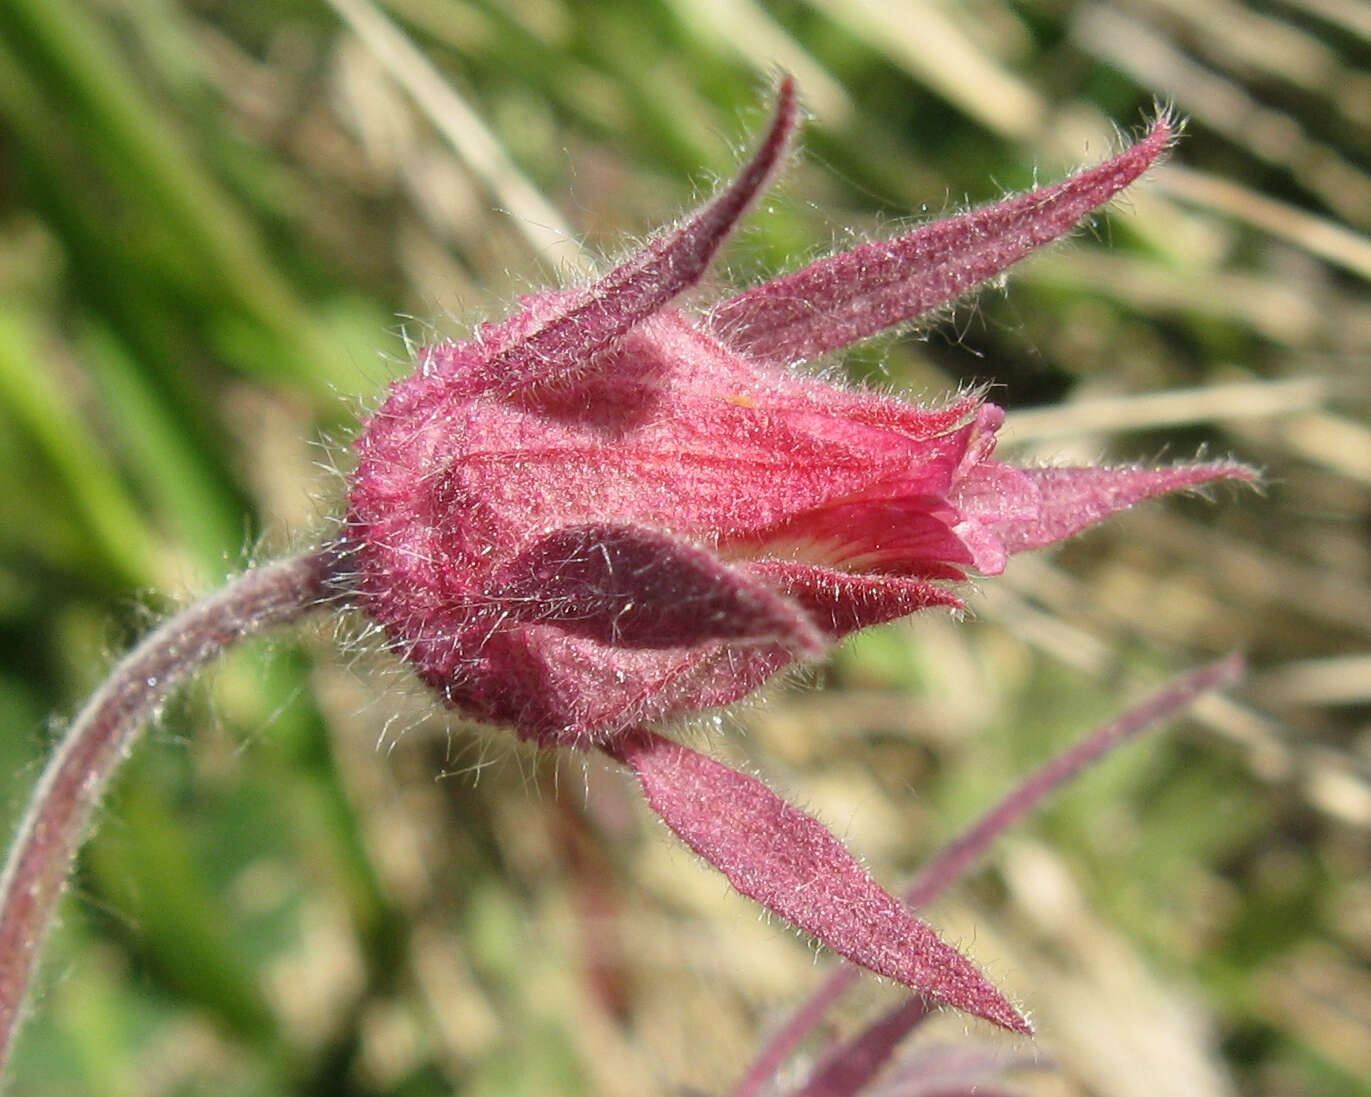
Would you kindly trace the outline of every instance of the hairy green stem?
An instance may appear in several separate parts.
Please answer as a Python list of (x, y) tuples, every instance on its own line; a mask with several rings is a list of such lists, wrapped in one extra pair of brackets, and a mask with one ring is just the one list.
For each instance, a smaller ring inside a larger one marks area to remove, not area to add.
[(143, 639), (118, 665), (68, 728), (38, 783), (0, 879), (0, 1072), (6, 1066), (41, 949), (72, 863), (88, 831), (91, 818), (113, 773), (129, 754), (143, 728), (174, 690), (196, 671), (252, 633), (299, 618), (326, 600), (336, 549), (324, 549), (250, 570), (210, 597), (175, 616)]

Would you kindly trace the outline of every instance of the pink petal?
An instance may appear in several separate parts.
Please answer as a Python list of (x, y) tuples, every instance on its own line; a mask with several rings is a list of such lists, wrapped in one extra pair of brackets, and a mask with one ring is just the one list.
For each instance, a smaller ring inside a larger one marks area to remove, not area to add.
[(893, 240), (871, 242), (755, 288), (720, 304), (712, 313), (713, 328), (730, 346), (765, 361), (792, 363), (840, 348), (949, 302), (1069, 230), (1088, 213), (1103, 204), (1138, 177), (1168, 145), (1172, 133), (1165, 119), (1160, 119), (1144, 139), (1110, 160), (1061, 183), (928, 225)]
[(1035, 484), (1041, 494), (1039, 512), (1031, 518), (1017, 517), (994, 523), (994, 529), (1010, 554), (1041, 547), (1068, 537), (1137, 502), (1160, 495), (1223, 479), (1256, 480), (1254, 470), (1234, 462), (1209, 462), (1158, 468), (1135, 466), (1038, 468), (1022, 470), (1022, 475)]
[(639, 728), (602, 748), (637, 774), (649, 804), (684, 842), (727, 877), (735, 888), (859, 965), (1019, 1033), (1031, 1032), (1028, 1023), (970, 962), (944, 943), (897, 900), (882, 889), (828, 830), (812, 817), (785, 802), (761, 782), (654, 733)]
[(582, 300), (491, 359), (485, 371), (490, 383), (508, 394), (528, 387), (565, 385), (594, 366), (596, 357), (632, 328), (700, 279), (726, 236), (778, 167), (799, 119), (793, 78), (786, 76), (780, 83), (772, 126), (758, 150), (735, 180), (680, 228), (655, 241), (579, 295)]
[(501, 568), (486, 591), (507, 620), (559, 625), (565, 631), (620, 648), (665, 648), (690, 646), (716, 640), (775, 642), (804, 657), (819, 656), (827, 645), (821, 633), (796, 604), (703, 549), (659, 531), (634, 526), (600, 523), (562, 528), (538, 538)]

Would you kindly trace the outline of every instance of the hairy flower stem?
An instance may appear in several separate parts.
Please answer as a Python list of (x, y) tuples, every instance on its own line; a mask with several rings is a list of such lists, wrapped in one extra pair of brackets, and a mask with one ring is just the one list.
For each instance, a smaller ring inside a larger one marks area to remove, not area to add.
[[(1200, 694), (1232, 685), (1243, 674), (1244, 662), (1235, 654), (1180, 676), (1053, 758), (1008, 792), (999, 802), (925, 864), (901, 898), (915, 911), (928, 905), (965, 874), (999, 836), (1021, 821), (1066, 782), (1128, 740), (1178, 714)], [(767, 1043), (732, 1092), (732, 1097), (753, 1097), (772, 1080), (783, 1062), (821, 1021), (831, 1007), (859, 978), (859, 970), (847, 964), (834, 971)]]
[(298, 619), (328, 598), (330, 576), (337, 550), (325, 549), (249, 570), (214, 595), (170, 619), (144, 639), (119, 664), (71, 724), (40, 779), (0, 879), (0, 1072), (6, 1066), (29, 986), (64, 883), (107, 784), (157, 710), (186, 679), (241, 640), (264, 629)]

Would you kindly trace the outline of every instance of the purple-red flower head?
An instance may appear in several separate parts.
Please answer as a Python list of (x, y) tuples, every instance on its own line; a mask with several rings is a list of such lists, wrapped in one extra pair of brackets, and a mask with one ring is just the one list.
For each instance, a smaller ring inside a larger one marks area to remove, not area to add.
[(647, 725), (737, 701), (793, 662), (814, 659), (842, 635), (934, 605), (961, 605), (947, 581), (1002, 571), (1008, 554), (1057, 541), (1142, 498), (1247, 472), (1228, 462), (1161, 467), (1015, 469), (993, 457), (1003, 412), (972, 394), (929, 409), (819, 381), (794, 366), (946, 304), (1070, 228), (1139, 176), (1171, 140), (1165, 119), (1119, 156), (1062, 182), (835, 256), (726, 300), (701, 317), (671, 307), (672, 300), (700, 280), (720, 244), (780, 165), (799, 118), (791, 80), (783, 81), (771, 130), (740, 176), (700, 211), (590, 286), (533, 295), (511, 319), (482, 326), (472, 340), (427, 348), (415, 374), (397, 383), (360, 438), (345, 536), (352, 555), (354, 596), (421, 676), (454, 709), (548, 745), (598, 746), (636, 771), (655, 809), (736, 885), (857, 961), (1015, 1028), (1024, 1022), (968, 964), (888, 898), (820, 826), (754, 781), (645, 730)]

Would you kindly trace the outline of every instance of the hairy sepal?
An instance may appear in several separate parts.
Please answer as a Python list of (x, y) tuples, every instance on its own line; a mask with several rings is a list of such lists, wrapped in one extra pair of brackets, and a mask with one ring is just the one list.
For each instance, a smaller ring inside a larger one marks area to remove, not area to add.
[(1032, 1032), (1027, 1021), (966, 958), (940, 940), (932, 930), (878, 884), (835, 837), (813, 817), (783, 800), (759, 781), (651, 731), (635, 729), (602, 748), (636, 774), (650, 806), (689, 847), (722, 872), (740, 893), (760, 903), (851, 961), (948, 1004), (1021, 1034)]

